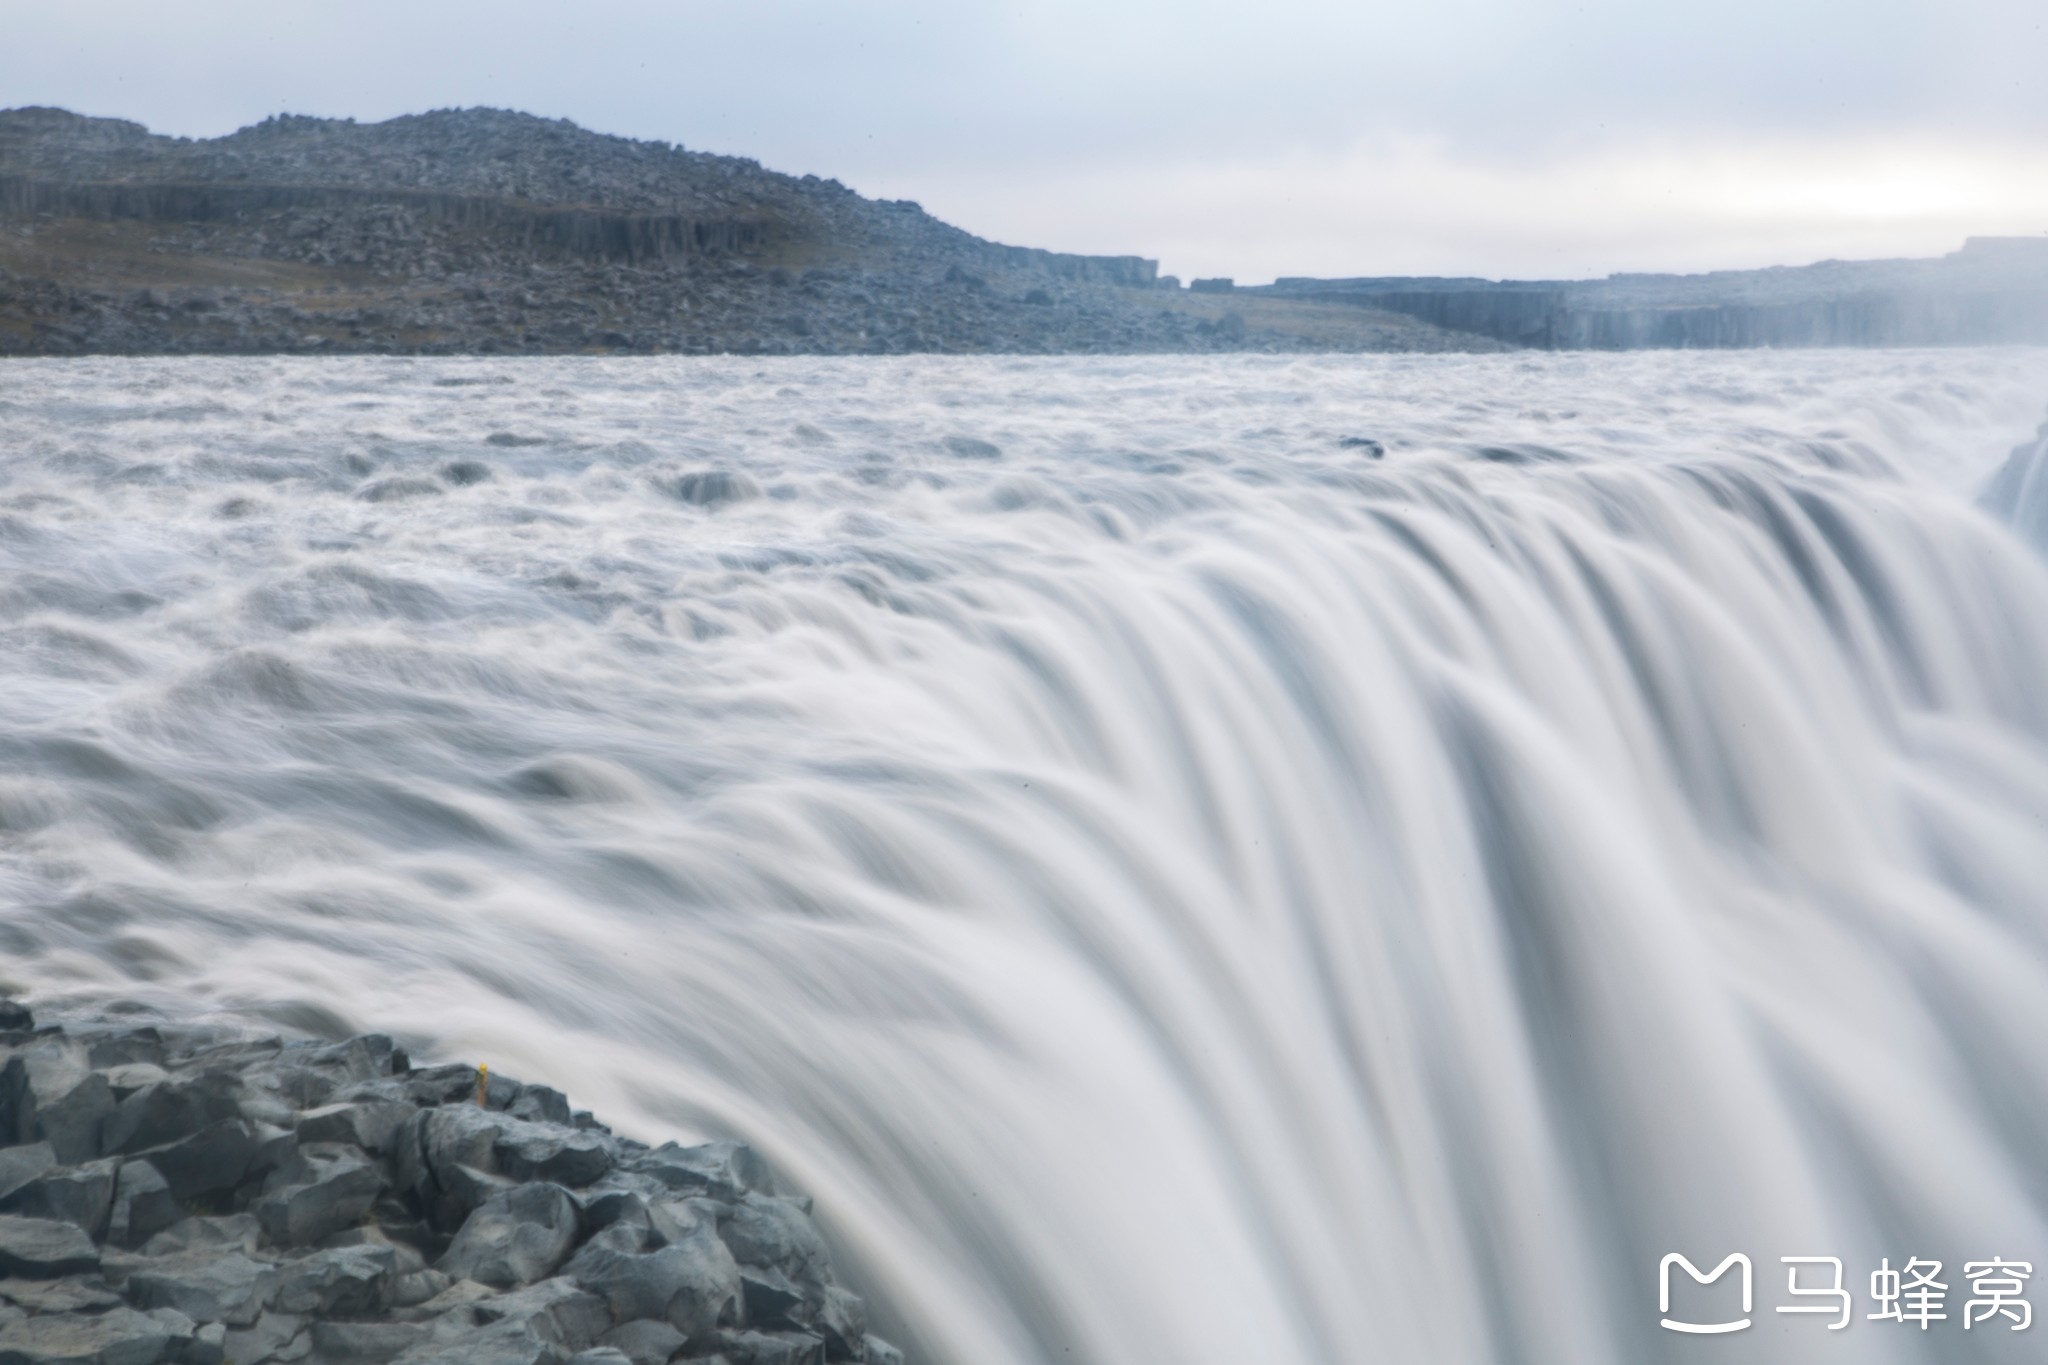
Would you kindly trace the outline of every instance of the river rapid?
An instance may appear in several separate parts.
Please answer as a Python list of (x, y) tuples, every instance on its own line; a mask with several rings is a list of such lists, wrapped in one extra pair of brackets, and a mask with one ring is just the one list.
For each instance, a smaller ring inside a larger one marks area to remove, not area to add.
[[(878, 1328), (935, 1365), (1299, 1362), (2022, 1361), (2048, 1325), (1962, 1324), (1965, 1261), (2048, 1260), (2048, 565), (1969, 500), (2048, 409), (2048, 352), (1958, 350), (1448, 357), (13, 361), (0, 368), (0, 982), (39, 1002), (392, 1033), (417, 1050), (556, 1085), (636, 1137), (740, 1134), (814, 1197), (848, 1277), (890, 1307)], [(1754, 1325), (1719, 1338), (1660, 1328), (1659, 1259), (1754, 1261)], [(1927, 1329), (1868, 1318), (1872, 1269), (1942, 1259), (1950, 1312)], [(1855, 1321), (1790, 1314), (1785, 1256), (1839, 1257)]]

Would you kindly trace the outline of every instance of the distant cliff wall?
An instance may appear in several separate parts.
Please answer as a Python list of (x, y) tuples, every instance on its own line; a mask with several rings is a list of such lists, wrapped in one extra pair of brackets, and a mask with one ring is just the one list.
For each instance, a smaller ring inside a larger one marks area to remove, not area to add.
[(1686, 303), (1630, 302), (1601, 297), (1601, 286), (1446, 281), (1439, 287), (1413, 280), (1306, 281), (1289, 279), (1272, 290), (1293, 297), (1345, 302), (1400, 313), (1438, 326), (1540, 349), (1605, 349), (2048, 344), (2048, 282), (2022, 281), (2001, 286), (1974, 280), (1946, 287), (1933, 281), (1910, 287), (1876, 288), (1778, 301), (1740, 300)]
[(0, 215), (15, 217), (52, 216), (104, 220), (130, 219), (155, 222), (215, 222), (292, 209), (347, 209), (399, 204), (429, 221), (489, 232), (535, 251), (628, 262), (691, 254), (756, 252), (767, 244), (771, 231), (765, 222), (738, 220), (696, 220), (673, 216), (620, 214), (580, 208), (527, 205), (508, 199), (427, 190), (242, 184), (217, 185), (139, 182), (65, 183), (0, 174)]
[(1135, 256), (1093, 256), (1054, 252), (1042, 249), (1012, 246), (998, 246), (993, 249), (1005, 264), (1072, 280), (1125, 287), (1146, 288), (1158, 283), (1158, 261)]

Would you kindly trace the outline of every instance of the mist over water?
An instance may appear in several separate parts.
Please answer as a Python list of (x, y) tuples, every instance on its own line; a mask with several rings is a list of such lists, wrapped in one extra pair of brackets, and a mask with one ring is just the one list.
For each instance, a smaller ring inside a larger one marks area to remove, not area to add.
[[(1960, 1326), (1964, 1260), (2048, 1258), (2048, 564), (1969, 500), (2043, 413), (2048, 353), (2014, 350), (1310, 359), (20, 361), (0, 370), (0, 978), (45, 1000), (394, 1032), (416, 1048), (556, 1085), (636, 1136), (739, 1133), (816, 1201), (852, 1278), (892, 1306), (925, 1358), (951, 1362), (2022, 1361), (2037, 1335)], [(1685, 1338), (1658, 1328), (1656, 1263), (1667, 1252), (1756, 1262), (1756, 1327), (1736, 1337)], [(1949, 1264), (1950, 1318), (1927, 1333), (1864, 1320), (1868, 1271), (1918, 1254)], [(1849, 1331), (1786, 1315), (1782, 1255), (1841, 1256), (1858, 1305)]]

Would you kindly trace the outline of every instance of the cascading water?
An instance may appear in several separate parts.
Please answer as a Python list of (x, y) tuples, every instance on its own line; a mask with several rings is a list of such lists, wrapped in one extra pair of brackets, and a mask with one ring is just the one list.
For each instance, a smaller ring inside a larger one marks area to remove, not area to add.
[[(0, 982), (51, 1000), (262, 1016), (313, 1029), (377, 1028), (560, 1086), (640, 1133), (739, 1132), (812, 1193), (848, 1264), (931, 1361), (1567, 1362), (2028, 1360), (2035, 1333), (1961, 1322), (1964, 1261), (2048, 1257), (2048, 566), (1966, 499), (2040, 414), (2048, 355), (1997, 352), (1198, 360), (22, 362), (0, 372)], [(1660, 1329), (1658, 1262), (1755, 1262), (1754, 1326), (1721, 1338)], [(1868, 1319), (1867, 1272), (1916, 1255), (1949, 1265), (1950, 1318), (1928, 1330)], [(1792, 1255), (1840, 1257), (1856, 1321), (1779, 1314)]]

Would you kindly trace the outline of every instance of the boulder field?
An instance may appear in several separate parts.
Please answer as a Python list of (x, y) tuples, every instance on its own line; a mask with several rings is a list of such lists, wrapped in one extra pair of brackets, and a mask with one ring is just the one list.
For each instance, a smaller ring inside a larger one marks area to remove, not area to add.
[(113, 1021), (39, 1027), (26, 1007), (0, 999), (0, 1365), (671, 1365), (814, 1365), (828, 1361), (901, 1362), (901, 1352), (866, 1332), (863, 1300), (838, 1283), (805, 1199), (784, 1195), (752, 1150), (732, 1141), (654, 1147), (618, 1136), (556, 1092), (457, 1063), (419, 1068), (385, 1035), (332, 1043)]

